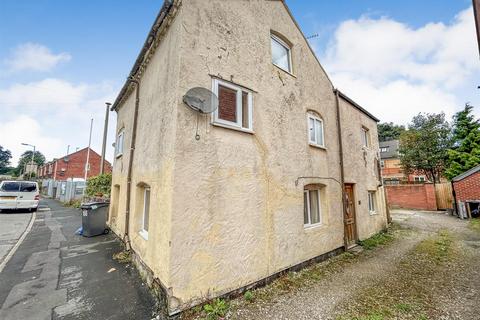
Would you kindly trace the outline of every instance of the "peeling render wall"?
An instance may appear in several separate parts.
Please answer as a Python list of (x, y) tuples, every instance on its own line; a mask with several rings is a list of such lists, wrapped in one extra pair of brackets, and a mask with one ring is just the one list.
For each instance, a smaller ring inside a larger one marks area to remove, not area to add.
[[(340, 107), (344, 161), (344, 165), (345, 183), (350, 183), (354, 184), (354, 189), (357, 231), (359, 240), (367, 239), (374, 234), (387, 227), (387, 217), (386, 213), (384, 188), (378, 186), (381, 184), (378, 173), (379, 147), (377, 127), (377, 122), (340, 97)], [(368, 191), (376, 191), (376, 214), (370, 214), (368, 207)], [(363, 147), (362, 132), (362, 127), (369, 128), (370, 145), (367, 147)]]
[[(280, 1), (211, 1), (184, 1), (178, 17), (182, 20), (180, 86), (178, 100), (173, 205), (171, 274), (172, 296), (172, 308), (181, 308), (193, 300), (215, 296), (254, 282), (286, 268), (343, 246), (343, 227), (340, 185), (332, 180), (318, 179), (300, 180), (299, 186), (295, 186), (296, 178), (302, 176), (332, 177), (340, 181), (339, 154), (335, 99), (331, 84)], [(254, 90), (253, 123), (254, 135), (211, 125), (209, 117), (200, 117), (200, 141), (194, 140), (197, 115), (181, 103), (181, 96), (190, 88), (198, 86), (212, 88), (212, 75), (225, 79)], [(323, 226), (305, 230), (303, 223), (303, 186), (310, 183), (326, 184), (325, 209), (322, 213)], [(270, 30), (280, 33), (292, 43), (293, 76), (271, 64)], [(308, 146), (307, 110), (315, 110), (325, 121), (326, 150)]]
[[(129, 232), (132, 248), (165, 286), (169, 287), (170, 269), (170, 250), (172, 211), (172, 196), (174, 181), (175, 137), (178, 102), (181, 97), (178, 90), (179, 74), (179, 34), (181, 26), (180, 20), (173, 20), (172, 24), (157, 48), (140, 81), (140, 98), (136, 147), (133, 161)], [(120, 185), (118, 209), (115, 221), (110, 221), (113, 230), (120, 235), (124, 235), (125, 225), (125, 207), (127, 183), (127, 176), (135, 100), (135, 90), (118, 109), (117, 132), (124, 128), (125, 132), (124, 154), (114, 162), (112, 186)], [(142, 184), (148, 185), (151, 189), (150, 218), (148, 241), (138, 234), (142, 225), (143, 199)], [(113, 205), (111, 210), (116, 209)]]

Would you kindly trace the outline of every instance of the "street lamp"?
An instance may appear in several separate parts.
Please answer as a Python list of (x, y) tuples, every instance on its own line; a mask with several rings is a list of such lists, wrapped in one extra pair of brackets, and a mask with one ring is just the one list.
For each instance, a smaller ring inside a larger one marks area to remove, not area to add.
[(22, 145), (27, 146), (33, 147), (33, 150), (31, 162), (31, 169), (29, 175), (29, 180), (31, 180), (33, 167), (34, 161), (35, 152), (36, 148), (35, 145), (33, 145), (25, 143), (21, 143)]

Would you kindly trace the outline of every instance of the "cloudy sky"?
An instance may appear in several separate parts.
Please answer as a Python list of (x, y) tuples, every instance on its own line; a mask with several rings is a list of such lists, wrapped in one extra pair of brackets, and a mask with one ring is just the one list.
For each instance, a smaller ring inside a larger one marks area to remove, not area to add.
[[(25, 148), (21, 142), (34, 144), (50, 159), (64, 155), (69, 144), (70, 151), (87, 146), (90, 118), (94, 119), (92, 146), (100, 152), (105, 102), (114, 100), (137, 55), (162, 2), (161, 0), (101, 0), (66, 1), (52, 0), (0, 0), (0, 145), (12, 151), (14, 165)], [(382, 120), (405, 124), (418, 112), (445, 112), (449, 117), (467, 102), (480, 106), (480, 91), (476, 89), (480, 82), (480, 63), (470, 0), (415, 0), (393, 1), (375, 0), (297, 1), (287, 1), (307, 37), (317, 34), (310, 42), (336, 86), (352, 97)], [(107, 158), (112, 160), (115, 118), (113, 113), (110, 118), (110, 128)], [(480, 117), (479, 107), (476, 112)]]

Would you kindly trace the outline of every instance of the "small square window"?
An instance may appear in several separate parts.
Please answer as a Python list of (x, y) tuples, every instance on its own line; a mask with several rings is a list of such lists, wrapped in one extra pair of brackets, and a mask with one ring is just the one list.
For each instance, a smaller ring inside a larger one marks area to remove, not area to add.
[(369, 147), (370, 143), (369, 133), (369, 129), (362, 127), (362, 142), (364, 147)]
[(381, 160), (380, 163), (381, 168), (384, 168), (385, 166), (385, 161), (383, 160)]
[(376, 213), (376, 192), (374, 191), (369, 191), (368, 194), (368, 207), (371, 215)]
[(291, 59), (291, 50), (289, 46), (283, 41), (278, 37), (274, 35), (271, 35), (271, 39), (272, 59), (273, 64), (282, 69), (292, 74)]
[(304, 225), (309, 226), (321, 224), (321, 209), (320, 190), (304, 190)]
[(323, 122), (324, 121), (319, 118), (312, 115), (308, 115), (308, 128), (309, 132), (308, 135), (309, 139), (309, 143), (316, 146), (325, 147), (324, 138), (324, 129)]
[(253, 123), (252, 117), (253, 101), (253, 97), (251, 92), (240, 87), (227, 82), (215, 79), (213, 81), (213, 91), (217, 96), (219, 100), (219, 104), (218, 108), (213, 115), (213, 122), (225, 126), (241, 129), (247, 131), (252, 131)]
[(117, 138), (115, 145), (115, 156), (117, 157), (121, 157), (119, 156), (123, 155), (124, 137), (124, 131), (123, 129), (118, 133)]

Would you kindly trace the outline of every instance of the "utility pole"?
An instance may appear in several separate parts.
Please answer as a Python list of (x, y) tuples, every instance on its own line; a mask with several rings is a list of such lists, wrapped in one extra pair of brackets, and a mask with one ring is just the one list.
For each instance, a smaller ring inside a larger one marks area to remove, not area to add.
[(107, 102), (106, 105), (105, 121), (104, 126), (103, 140), (102, 147), (101, 157), (100, 170), (100, 174), (104, 174), (104, 166), (106, 149), (107, 135), (108, 131), (109, 111), (111, 104), (112, 103)]
[(475, 20), (476, 24), (477, 37), (477, 41), (480, 51), (480, 0), (472, 0), (474, 13)]
[(90, 151), (91, 141), (92, 131), (93, 123), (93, 119), (92, 117), (90, 125), (89, 142), (87, 150), (87, 154), (85, 166), (85, 173), (84, 177), (85, 181), (87, 181), (89, 166), (89, 161)]
[[(31, 161), (31, 166), (29, 174), (29, 180), (31, 180), (32, 176), (33, 167), (34, 163), (34, 158), (36, 150), (36, 147), (33, 145), (25, 143), (21, 143), (22, 145), (27, 146), (33, 147), (33, 151)], [(26, 167), (25, 170), (26, 172)]]

